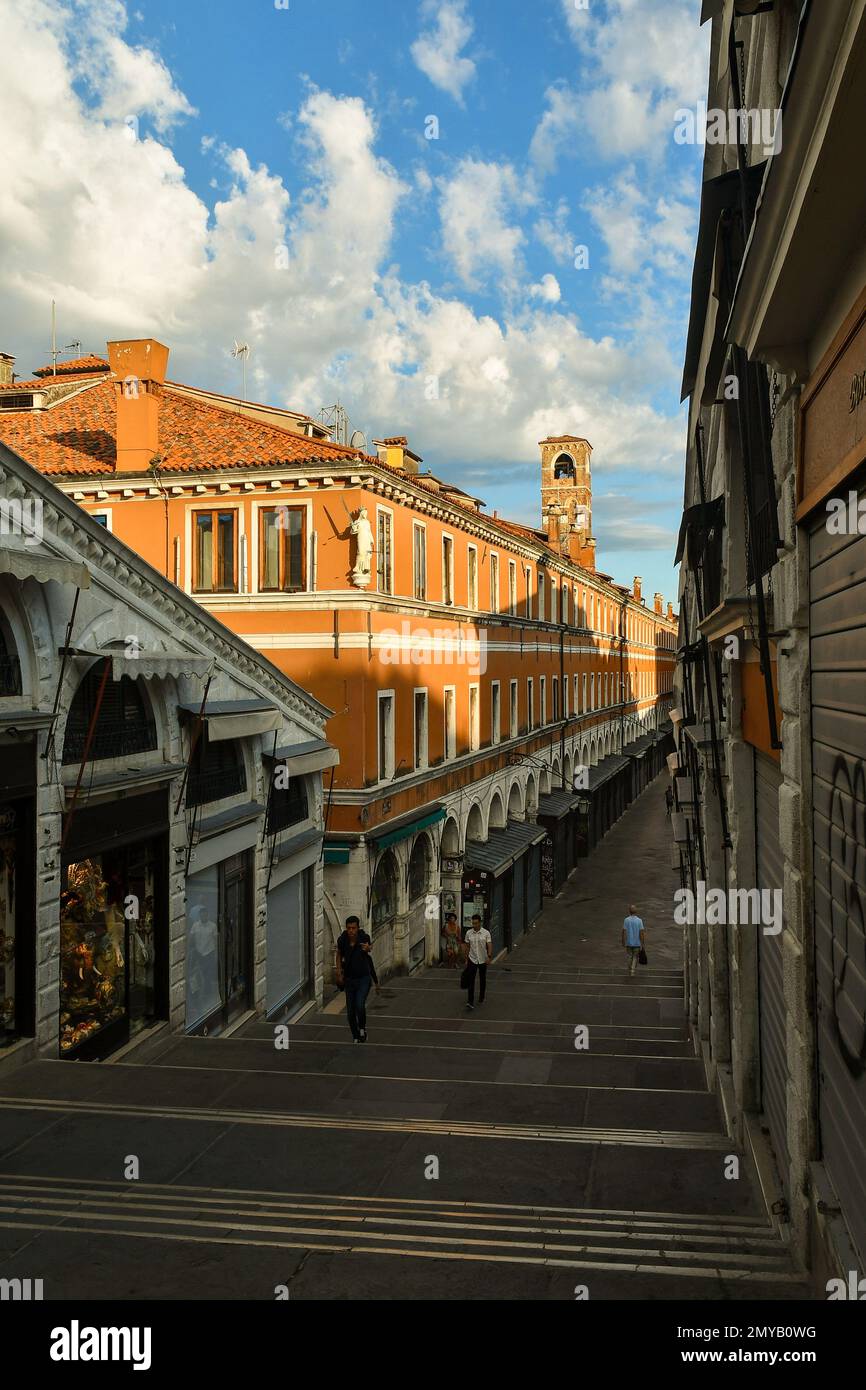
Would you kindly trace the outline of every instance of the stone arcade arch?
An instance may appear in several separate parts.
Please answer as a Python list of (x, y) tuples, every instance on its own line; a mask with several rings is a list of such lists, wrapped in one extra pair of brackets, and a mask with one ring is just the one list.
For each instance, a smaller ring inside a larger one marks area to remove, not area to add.
[(522, 820), (524, 816), (524, 800), (522, 791), (519, 782), (514, 782), (510, 789), (508, 799), (507, 815), (509, 820)]
[(482, 809), (478, 803), (473, 803), (469, 811), (466, 824), (465, 838), (467, 842), (471, 840), (482, 841), (486, 839), (484, 820)]
[(498, 828), (504, 828), (506, 823), (506, 818), (501, 795), (499, 791), (495, 791), (491, 798), (488, 816), (488, 834), (491, 829)]

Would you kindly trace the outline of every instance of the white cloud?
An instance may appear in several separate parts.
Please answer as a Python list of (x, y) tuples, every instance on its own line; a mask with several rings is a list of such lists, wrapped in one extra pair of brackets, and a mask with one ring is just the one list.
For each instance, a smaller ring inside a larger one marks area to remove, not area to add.
[(508, 220), (508, 213), (528, 207), (534, 198), (512, 166), (464, 158), (451, 178), (441, 181), (440, 215), (443, 248), (466, 288), (477, 289), (496, 270), (509, 285), (515, 280), (521, 267), (521, 248), (526, 238), (520, 226)]
[(569, 0), (562, 0), (562, 8), (571, 34), (581, 54), (587, 79), (578, 86), (556, 83), (545, 94), (546, 107), (533, 136), (530, 155), (541, 173), (552, 173), (562, 156), (577, 146), (603, 158), (662, 157), (672, 143), (675, 111), (681, 107), (694, 108), (698, 100), (706, 95), (709, 30), (700, 28), (694, 0), (608, 0), (603, 21), (594, 7), (578, 12)]
[[(173, 377), (236, 391), (240, 375), (228, 352), (235, 337), (250, 342), (249, 393), (311, 411), (339, 397), (368, 434), (407, 432), (428, 463), (459, 482), (470, 471), (480, 485), (496, 488), (511, 467), (535, 468), (538, 440), (554, 430), (585, 434), (593, 441), (597, 468), (630, 467), (655, 473), (680, 467), (682, 425), (645, 403), (658, 383), (659, 357), (608, 337), (594, 338), (554, 300), (555, 276), (544, 276), (545, 293), (535, 297), (522, 265), (523, 233), (515, 217), (534, 207), (533, 196), (511, 166), (465, 160), (439, 189), (445, 250), (464, 281), (499, 275), (507, 291), (498, 317), (477, 312), (460, 298), (405, 279), (393, 263), (394, 243), (411, 188), (376, 150), (376, 124), (364, 101), (312, 89), (291, 125), (303, 187), (293, 201), (278, 174), (208, 134), (206, 148), (221, 193), (211, 207), (192, 190), (169, 147), (153, 137), (132, 142), (124, 126), (103, 119), (101, 88), (88, 105), (75, 92), (87, 66), (114, 93), (115, 43), (123, 44), (120, 9), (104, 9), (109, 21), (87, 41), (106, 48), (85, 58), (69, 34), (71, 8), (54, 0), (6, 0), (0, 72), (0, 123), (6, 135), (4, 180), (0, 184), (0, 294), (4, 309), (4, 350), (15, 352), (25, 373), (44, 360), (50, 298), (57, 298), (61, 341), (80, 337), (86, 350), (103, 351), (106, 339), (153, 334), (169, 344)], [(667, 254), (677, 253), (667, 211), (658, 215)], [(564, 238), (567, 208), (542, 217)], [(167, 113), (164, 85), (148, 98)]]
[(421, 17), (432, 22), (432, 27), (423, 30), (411, 47), (411, 53), (414, 63), (433, 85), (445, 92), (461, 105), (464, 104), (463, 90), (475, 75), (476, 67), (475, 62), (460, 53), (472, 35), (474, 26), (467, 15), (465, 0), (426, 0), (421, 9)]
[(533, 234), (552, 256), (557, 264), (569, 264), (573, 262), (575, 243), (576, 239), (569, 229), (569, 206), (565, 199), (561, 197), (552, 215), (546, 214), (540, 217), (533, 226)]
[(530, 298), (537, 298), (547, 303), (557, 303), (561, 297), (561, 291), (559, 283), (553, 274), (547, 273), (542, 278), (540, 282), (531, 286), (529, 292)]

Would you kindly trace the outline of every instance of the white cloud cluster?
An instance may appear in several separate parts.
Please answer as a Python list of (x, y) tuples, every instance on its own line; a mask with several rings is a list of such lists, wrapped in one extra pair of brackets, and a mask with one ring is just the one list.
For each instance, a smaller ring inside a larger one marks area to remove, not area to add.
[(550, 174), (570, 149), (593, 153), (605, 159), (640, 157), (661, 158), (672, 143), (675, 111), (681, 107), (693, 108), (706, 93), (708, 54), (708, 30), (699, 27), (694, 0), (608, 0), (603, 16), (599, 5), (578, 11), (572, 0), (561, 0), (563, 15), (583, 59), (583, 72), (593, 77), (578, 88), (564, 82), (553, 84), (546, 93), (546, 107), (532, 139), (530, 155), (541, 172)]
[[(221, 192), (212, 208), (194, 192), (166, 142), (150, 135), (134, 141), (122, 121), (133, 89), (144, 130), (188, 110), (156, 55), (125, 48), (123, 6), (105, 2), (89, 32), (87, 55), (71, 34), (71, 5), (56, 0), (4, 0), (4, 46), (0, 59), (0, 121), (6, 134), (4, 181), (0, 185), (0, 292), (5, 350), (16, 352), (25, 373), (44, 359), (50, 298), (57, 298), (62, 341), (81, 337), (86, 350), (103, 351), (106, 339), (153, 334), (170, 345), (172, 376), (234, 391), (240, 381), (228, 351), (235, 337), (250, 341), (249, 393), (311, 411), (339, 397), (369, 434), (407, 432), (429, 463), (460, 479), (462, 468), (494, 490), (511, 464), (534, 466), (538, 440), (554, 430), (588, 435), (600, 466), (675, 472), (679, 463), (681, 426), (647, 404), (659, 365), (643, 348), (592, 337), (559, 302), (565, 286), (550, 273), (533, 284), (522, 266), (523, 236), (515, 216), (537, 206), (511, 166), (465, 159), (437, 189), (444, 252), (465, 285), (498, 277), (508, 287), (499, 317), (477, 312), (461, 298), (403, 278), (391, 257), (410, 187), (376, 149), (376, 121), (362, 100), (312, 89), (291, 125), (305, 186), (293, 202), (279, 175), (212, 137), (205, 142)], [(551, 248), (567, 238), (567, 207), (540, 216)], [(93, 84), (92, 102), (78, 95), (84, 81)]]
[(461, 52), (472, 36), (474, 26), (467, 15), (465, 0), (425, 0), (421, 7), (422, 18), (431, 22), (431, 27), (424, 29), (411, 47), (411, 55), (416, 65), (432, 84), (449, 95), (462, 106), (464, 102), (464, 88), (475, 77), (476, 63)]

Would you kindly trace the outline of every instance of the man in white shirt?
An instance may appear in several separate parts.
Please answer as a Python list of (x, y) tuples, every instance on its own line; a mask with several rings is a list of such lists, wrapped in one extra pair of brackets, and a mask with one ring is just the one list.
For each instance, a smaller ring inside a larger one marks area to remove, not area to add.
[(487, 965), (492, 961), (492, 939), (488, 930), (482, 926), (481, 916), (473, 915), (470, 928), (465, 932), (465, 941), (468, 948), (468, 958), (467, 967), (469, 974), (467, 1010), (474, 1010), (474, 992), (476, 975), (480, 976), (479, 1004), (485, 1001)]

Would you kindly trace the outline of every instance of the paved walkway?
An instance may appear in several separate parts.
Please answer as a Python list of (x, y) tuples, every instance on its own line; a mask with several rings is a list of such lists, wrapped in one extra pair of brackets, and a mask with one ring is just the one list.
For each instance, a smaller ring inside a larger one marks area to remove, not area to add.
[[(455, 974), (440, 968), (390, 982), (370, 1001), (368, 1045), (353, 1046), (343, 1014), (317, 1011), (291, 1027), (289, 1049), (276, 1051), (272, 1026), (258, 1020), (229, 1040), (165, 1036), (116, 1064), (30, 1063), (0, 1084), (0, 1276), (43, 1277), (47, 1297), (274, 1297), (275, 1286), (287, 1285), (291, 1298), (573, 1298), (579, 1285), (593, 1298), (804, 1298), (808, 1294), (762, 1212), (747, 1173), (732, 1182), (723, 1175), (730, 1146), (684, 1029), (680, 929), (672, 925), (673, 883), (661, 778), (626, 813), (513, 954), (491, 969), (486, 1003), (469, 1014)], [(620, 942), (621, 920), (631, 900), (647, 922), (649, 965), (630, 980)], [(589, 1050), (574, 1047), (575, 1027), (588, 1026)], [(139, 1159), (138, 1181), (123, 1178), (129, 1154)]]

